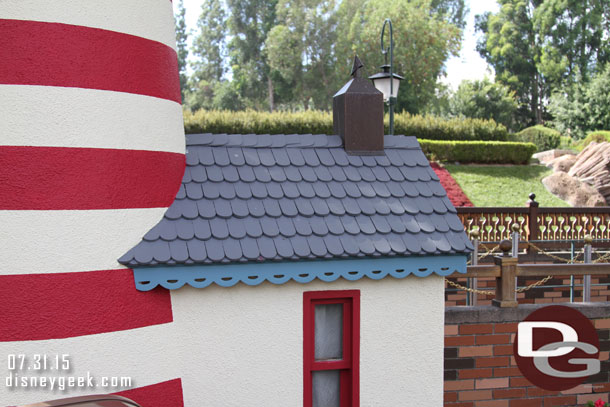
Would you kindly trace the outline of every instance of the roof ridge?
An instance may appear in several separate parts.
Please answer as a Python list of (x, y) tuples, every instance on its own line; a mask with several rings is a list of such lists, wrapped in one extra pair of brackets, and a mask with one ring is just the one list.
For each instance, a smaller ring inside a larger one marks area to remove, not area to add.
[[(233, 147), (262, 148), (343, 148), (343, 141), (339, 135), (313, 134), (255, 134), (201, 133), (199, 134), (186, 134), (186, 146)], [(384, 135), (384, 149), (421, 149), (416, 137), (412, 136), (398, 135)]]

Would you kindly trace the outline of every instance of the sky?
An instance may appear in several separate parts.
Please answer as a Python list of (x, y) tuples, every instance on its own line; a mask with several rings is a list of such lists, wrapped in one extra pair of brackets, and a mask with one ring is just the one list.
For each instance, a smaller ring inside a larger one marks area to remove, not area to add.
[[(476, 49), (477, 36), (474, 29), (474, 19), (476, 14), (481, 14), (487, 11), (495, 12), (499, 10), (499, 6), (495, 0), (466, 0), (466, 3), (470, 10), (467, 19), (467, 26), (464, 33), (464, 37), (461, 51), (459, 56), (450, 58), (446, 64), (446, 70), (447, 76), (441, 80), (450, 86), (453, 90), (457, 89), (460, 82), (465, 79), (469, 80), (482, 79), (487, 76), (491, 79), (494, 77), (493, 70), (479, 55)], [(201, 12), (202, 0), (184, 0), (184, 5), (186, 12), (185, 16), (187, 27), (189, 31), (189, 47), (191, 41), (195, 34), (197, 20)], [(174, 1), (174, 9), (176, 9), (177, 1)]]

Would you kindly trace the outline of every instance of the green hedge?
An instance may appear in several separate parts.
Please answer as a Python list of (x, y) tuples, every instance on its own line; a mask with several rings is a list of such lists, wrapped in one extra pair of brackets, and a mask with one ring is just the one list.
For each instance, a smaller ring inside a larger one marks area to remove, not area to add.
[[(193, 113), (189, 111), (184, 111), (184, 122), (186, 134), (201, 133), (268, 134), (333, 134), (332, 114), (328, 112), (317, 111), (293, 112), (276, 112), (272, 113), (251, 111), (212, 111), (200, 110)], [(416, 137), (420, 139), (447, 140), (479, 140), (502, 141), (508, 140), (508, 133), (505, 127), (491, 120), (471, 119), (443, 119), (438, 117), (413, 115), (407, 113), (395, 114), (395, 134), (402, 134)], [(388, 132), (388, 114), (386, 117), (386, 132)]]
[(536, 152), (536, 146), (532, 143), (510, 142), (478, 141), (450, 141), (428, 140), (419, 140), (421, 146), (424, 153), (429, 159), (454, 162), (467, 163), (498, 164), (527, 164), (533, 153)]
[(610, 131), (594, 131), (596, 132), (591, 132), (587, 134), (586, 138), (581, 142), (581, 144), (583, 148), (585, 147), (592, 142), (598, 142), (596, 143), (606, 142), (610, 142)]
[(530, 142), (536, 145), (538, 151), (544, 151), (557, 148), (561, 142), (561, 134), (556, 130), (545, 127), (542, 125), (536, 125), (522, 130), (513, 136), (514, 141), (521, 142)]

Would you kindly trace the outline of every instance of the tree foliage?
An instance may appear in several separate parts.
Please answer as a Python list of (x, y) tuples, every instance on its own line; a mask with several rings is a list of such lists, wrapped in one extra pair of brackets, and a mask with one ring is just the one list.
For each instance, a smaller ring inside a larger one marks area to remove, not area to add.
[(213, 108), (217, 90), (222, 86), (221, 82), (226, 69), (225, 59), (226, 55), (226, 17), (221, 0), (203, 0), (200, 17), (197, 22), (197, 27), (199, 34), (193, 41), (192, 52), (194, 59), (192, 63), (193, 74), (189, 82), (189, 92), (186, 105), (192, 109)]
[[(405, 76), (398, 101), (398, 109), (417, 113), (434, 96), (439, 77), (444, 74), (444, 64), (451, 55), (458, 55), (467, 10), (463, 0), (398, 0), (391, 2), (376, 0), (224, 0), (205, 0), (198, 26), (200, 32), (194, 43), (194, 73), (191, 83), (192, 94), (187, 104), (192, 108), (221, 108), (216, 102), (231, 100), (226, 95), (234, 95), (235, 105), (258, 110), (272, 110), (329, 109), (332, 104), (332, 96), (348, 80), (354, 53), (360, 55), (371, 75), (383, 63), (379, 42), (380, 31), (385, 18), (392, 18), (394, 25), (395, 56), (396, 72)], [(222, 90), (223, 98), (215, 96)]]
[(483, 119), (491, 119), (505, 126), (510, 129), (514, 129), (514, 116), (519, 108), (514, 93), (508, 87), (496, 82), (492, 82), (486, 78), (485, 79), (470, 81), (466, 80), (461, 83), (454, 95), (449, 98), (449, 109), (450, 115)]
[(485, 33), (478, 45), (479, 52), (495, 70), (497, 81), (507, 86), (514, 91), (520, 104), (519, 121), (523, 124), (539, 123), (543, 121), (544, 100), (548, 93), (548, 89), (536, 65), (540, 58), (541, 50), (539, 39), (534, 30), (533, 15), (541, 0), (499, 0), (500, 10), (497, 14), (488, 13), (477, 18), (477, 29)]
[(484, 34), (478, 45), (479, 52), (496, 71), (496, 80), (508, 86), (515, 92), (520, 103), (519, 121), (522, 126), (545, 122), (549, 117), (546, 110), (549, 98), (554, 91), (570, 92), (569, 99), (578, 99), (577, 89), (572, 85), (578, 81), (586, 82), (607, 63), (610, 56), (609, 30), (610, 26), (610, 3), (606, 0), (497, 0), (501, 7), (497, 13), (477, 16), (477, 29)]
[(175, 23), (176, 39), (178, 63), (179, 71), (180, 85), (182, 101), (185, 102), (185, 94), (187, 90), (187, 83), (188, 77), (186, 71), (188, 53), (187, 42), (188, 36), (186, 27), (185, 16), (186, 11), (183, 4), (183, 0), (179, 0), (177, 7), (177, 12), (175, 15)]
[[(405, 110), (417, 114), (434, 96), (438, 79), (444, 72), (444, 64), (450, 56), (457, 55), (461, 46), (462, 32), (460, 25), (455, 25), (456, 14), (447, 6), (443, 12), (437, 12), (441, 5), (458, 4), (454, 2), (441, 2), (429, 0), (397, 0), (390, 2), (382, 0), (361, 1), (359, 5), (357, 1), (340, 4), (351, 9), (342, 11), (347, 18), (351, 17), (351, 21), (343, 21), (349, 28), (346, 39), (348, 44), (352, 44), (352, 48), (343, 47), (338, 50), (337, 60), (340, 66), (347, 67), (354, 53), (358, 53), (370, 74), (377, 71), (376, 67), (384, 63), (380, 45), (380, 38), (382, 23), (388, 16), (392, 17), (394, 36), (394, 71), (404, 76), (405, 80), (401, 84), (398, 100), (398, 110)], [(359, 6), (356, 12), (350, 7)], [(463, 10), (456, 15), (463, 17)], [(384, 44), (390, 44), (387, 37)]]
[(553, 123), (558, 130), (575, 138), (582, 138), (589, 132), (593, 131), (610, 129), (610, 63), (604, 70), (594, 76), (590, 82), (573, 83), (568, 90), (557, 92), (553, 94), (549, 108), (555, 119)]

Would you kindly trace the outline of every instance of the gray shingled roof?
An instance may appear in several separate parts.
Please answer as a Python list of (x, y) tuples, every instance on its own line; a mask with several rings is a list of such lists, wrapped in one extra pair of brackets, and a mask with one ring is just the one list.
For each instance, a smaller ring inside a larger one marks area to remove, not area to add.
[(181, 187), (174, 202), (159, 223), (145, 235), (142, 241), (118, 261), (130, 267), (181, 264), (200, 264), (276, 260), (446, 254), (466, 254), (472, 248), (454, 208), (414, 137), (385, 136), (386, 156), (350, 156), (343, 150), (341, 137), (321, 135), (225, 135), (200, 134), (187, 136), (186, 168)]

